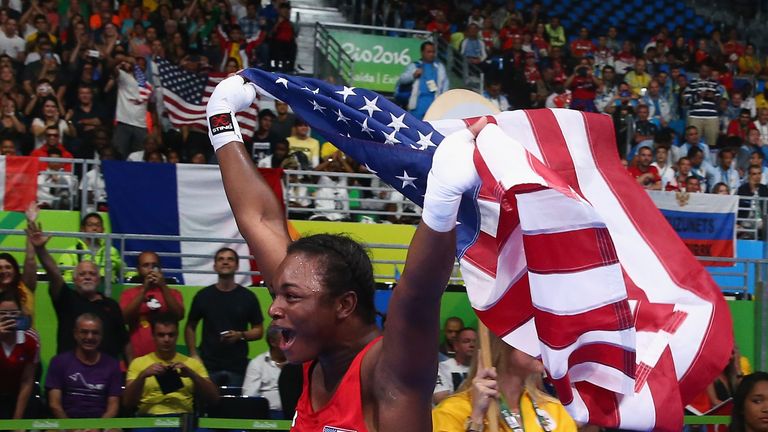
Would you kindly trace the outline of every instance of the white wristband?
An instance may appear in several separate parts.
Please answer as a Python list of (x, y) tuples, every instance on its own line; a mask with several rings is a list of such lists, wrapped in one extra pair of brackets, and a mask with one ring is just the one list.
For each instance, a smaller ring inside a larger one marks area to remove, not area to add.
[(208, 115), (209, 137), (215, 152), (216, 151), (230, 142), (244, 142), (234, 111), (218, 113)]
[(462, 196), (451, 190), (451, 188), (439, 181), (437, 177), (430, 172), (428, 179), (427, 193), (425, 195), (422, 216), (422, 221), (428, 226), (435, 231), (442, 232), (448, 232), (455, 228), (456, 225), (458, 212)]

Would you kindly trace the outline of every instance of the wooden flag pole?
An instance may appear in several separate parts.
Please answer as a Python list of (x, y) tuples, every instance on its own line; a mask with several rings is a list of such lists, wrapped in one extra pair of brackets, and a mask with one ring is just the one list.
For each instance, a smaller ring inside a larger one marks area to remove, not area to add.
[[(489, 329), (481, 322), (479, 322), (480, 352), (479, 351), (481, 368), (493, 367), (491, 355)], [(498, 422), (500, 413), (498, 403), (496, 400), (491, 400), (486, 415), (488, 422), (488, 432), (498, 432)]]

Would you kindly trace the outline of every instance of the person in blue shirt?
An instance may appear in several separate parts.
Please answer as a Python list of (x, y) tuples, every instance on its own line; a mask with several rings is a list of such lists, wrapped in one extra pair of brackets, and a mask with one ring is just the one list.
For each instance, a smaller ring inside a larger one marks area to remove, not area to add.
[(421, 60), (410, 64), (401, 75), (398, 81), (398, 91), (402, 93), (410, 86), (410, 95), (407, 107), (412, 114), (421, 120), (427, 110), (436, 97), (449, 90), (449, 80), (445, 66), (436, 59), (436, 48), (432, 42), (427, 41), (421, 44)]

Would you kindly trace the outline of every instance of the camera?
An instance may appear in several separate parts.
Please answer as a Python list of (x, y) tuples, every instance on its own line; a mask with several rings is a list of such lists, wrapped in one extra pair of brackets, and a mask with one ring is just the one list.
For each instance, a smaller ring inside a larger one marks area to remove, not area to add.
[(631, 92), (629, 91), (622, 91), (620, 94), (621, 97), (626, 98), (631, 96)]
[(98, 59), (100, 56), (100, 52), (97, 50), (88, 50), (86, 54), (87, 56), (91, 58)]
[(587, 67), (583, 66), (579, 67), (578, 67), (576, 71), (578, 76), (582, 77), (586, 77), (588, 72), (588, 71)]

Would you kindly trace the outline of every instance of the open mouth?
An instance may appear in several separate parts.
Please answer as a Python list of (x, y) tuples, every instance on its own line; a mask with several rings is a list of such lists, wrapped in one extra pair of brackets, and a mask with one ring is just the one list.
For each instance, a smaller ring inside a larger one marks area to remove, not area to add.
[(280, 332), (281, 338), (279, 344), (279, 348), (283, 351), (290, 349), (294, 342), (296, 337), (296, 332), (292, 330), (285, 328), (280, 328)]

